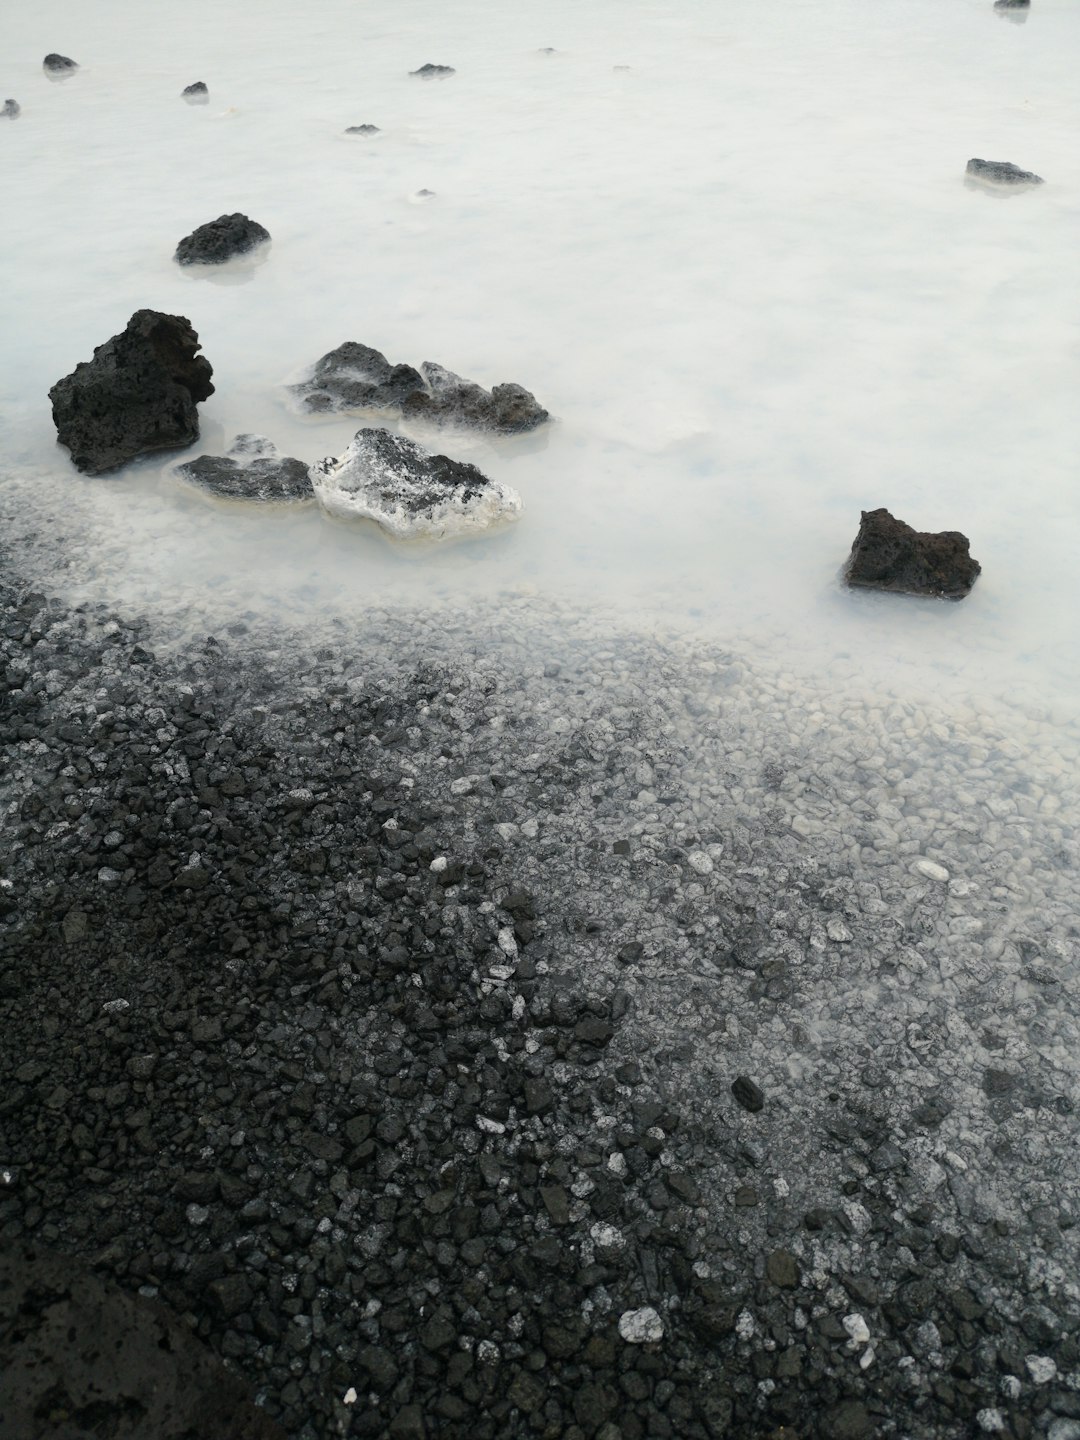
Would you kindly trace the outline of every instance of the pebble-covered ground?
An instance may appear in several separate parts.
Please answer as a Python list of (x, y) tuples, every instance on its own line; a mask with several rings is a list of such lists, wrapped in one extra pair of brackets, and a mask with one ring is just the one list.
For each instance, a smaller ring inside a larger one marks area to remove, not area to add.
[(329, 1437), (830, 1437), (1080, 1437), (1077, 869), (1076, 736), (1035, 719), (814, 689), (704, 643), (615, 632), (523, 597), (457, 617), (376, 613), (328, 628), (317, 649), (244, 620), (170, 644), (151, 619), (29, 591), (10, 568), (0, 596), (0, 711), (3, 715), (0, 1114), (0, 1234), (87, 1258), (124, 1287), (160, 1297), (241, 1374), (295, 1440)]

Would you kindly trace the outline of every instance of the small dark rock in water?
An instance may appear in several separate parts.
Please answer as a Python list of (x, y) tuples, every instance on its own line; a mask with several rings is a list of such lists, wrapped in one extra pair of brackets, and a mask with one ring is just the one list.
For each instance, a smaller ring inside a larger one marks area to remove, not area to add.
[(408, 73), (414, 76), (418, 76), (425, 79), (445, 77), (456, 73), (453, 67), (427, 63), (417, 70)]
[(279, 455), (272, 442), (261, 436), (244, 434), (236, 437), (227, 455), (223, 457), (204, 455), (176, 467), (174, 474), (209, 494), (223, 499), (275, 503), (303, 504), (315, 500), (307, 464), (297, 459)]
[(1025, 10), (1030, 8), (1030, 0), (995, 0), (995, 4), (994, 8), (997, 10)]
[(284, 1432), (256, 1403), (242, 1380), (230, 1372), (176, 1315), (157, 1302), (124, 1293), (77, 1259), (23, 1243), (7, 1248), (0, 1258), (0, 1330), (5, 1336), (4, 1366), (0, 1374), (0, 1410), (6, 1435), (151, 1435), (167, 1440), (198, 1434), (229, 1440), (284, 1440)]
[(969, 539), (958, 532), (920, 533), (892, 516), (886, 508), (862, 513), (861, 523), (844, 576), (848, 585), (916, 595), (959, 599), (968, 595), (982, 567), (969, 555)]
[(989, 161), (978, 158), (971, 158), (966, 165), (965, 180), (968, 184), (997, 189), (1039, 185), (1045, 183), (1041, 177), (1031, 172), (1025, 171), (1010, 162)]
[(753, 1113), (760, 1112), (764, 1105), (764, 1093), (758, 1085), (746, 1076), (739, 1076), (733, 1083), (731, 1087), (732, 1094), (740, 1105), (745, 1109)]
[(55, 53), (50, 53), (45, 56), (42, 67), (48, 72), (53, 74), (73, 71), (78, 68), (78, 64), (68, 57)]
[(548, 413), (525, 388), (511, 382), (496, 386), (490, 392), (430, 361), (422, 365), (423, 374), (408, 365), (391, 366), (381, 352), (355, 342), (347, 342), (318, 360), (311, 380), (291, 387), (308, 411), (334, 412), (370, 408), (391, 410), (409, 418), (466, 424), (506, 434), (529, 431), (548, 419)]
[(195, 102), (207, 100), (209, 94), (207, 85), (202, 80), (191, 84), (185, 87), (182, 92), (182, 98)]
[(0, 115), (10, 118), (16, 118), (20, 112), (20, 105), (13, 99), (6, 99), (4, 103), (2, 111), (0, 111)]
[(95, 348), (93, 361), (79, 363), (73, 372), (56, 383), (49, 393), (59, 441), (71, 451), (71, 460), (82, 473), (99, 474), (119, 467), (144, 454), (188, 445), (199, 437), (196, 404), (213, 393), (211, 364), (197, 353), (199, 340), (188, 319), (146, 309), (134, 313), (124, 331)]
[(368, 123), (347, 127), (344, 133), (351, 134), (367, 135), (380, 133), (380, 127)]
[(235, 257), (250, 251), (271, 238), (267, 229), (238, 212), (230, 215), (224, 215), (199, 227), (179, 243), (174, 258), (180, 265), (201, 264), (222, 264)]

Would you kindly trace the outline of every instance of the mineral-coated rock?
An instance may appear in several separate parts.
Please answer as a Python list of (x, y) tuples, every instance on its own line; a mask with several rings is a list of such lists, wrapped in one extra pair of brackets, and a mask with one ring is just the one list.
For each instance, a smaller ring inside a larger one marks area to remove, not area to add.
[(72, 461), (83, 473), (98, 474), (117, 468), (142, 455), (188, 445), (199, 437), (196, 403), (213, 394), (210, 362), (198, 352), (199, 339), (187, 318), (141, 309), (133, 315), (123, 331), (95, 349), (93, 360), (80, 363), (73, 372), (56, 383), (49, 392), (58, 438), (71, 452)]
[(959, 599), (968, 595), (982, 567), (969, 555), (969, 539), (958, 532), (921, 533), (891, 515), (885, 508), (862, 513), (861, 523), (845, 572), (847, 585), (917, 595)]
[(327, 511), (343, 518), (370, 518), (397, 538), (440, 538), (480, 531), (518, 517), (522, 502), (515, 491), (484, 476), (477, 467), (432, 453), (407, 438), (376, 429), (362, 429), (341, 458), (330, 458), (313, 467), (311, 474), (316, 496)]
[(68, 57), (53, 52), (46, 55), (43, 61), (43, 67), (49, 74), (61, 74), (74, 71), (79, 68), (76, 62)]
[(405, 417), (457, 423), (505, 433), (517, 433), (534, 429), (548, 418), (548, 413), (525, 388), (513, 383), (498, 384), (489, 392), (478, 385), (433, 362), (424, 362), (421, 367), (429, 389), (412, 393), (403, 404), (402, 412)]
[(628, 1343), (633, 1344), (655, 1343), (663, 1339), (664, 1333), (663, 1321), (657, 1311), (651, 1307), (643, 1307), (636, 1310), (624, 1312), (620, 1317), (618, 1327), (621, 1338)]
[(1036, 174), (1022, 169), (1010, 162), (990, 161), (978, 158), (972, 158), (967, 163), (965, 175), (966, 184), (987, 188), (1011, 190), (1044, 184), (1043, 178)]
[(411, 366), (390, 364), (381, 352), (357, 342), (346, 342), (316, 361), (312, 379), (290, 388), (302, 400), (304, 410), (316, 412), (382, 409), (397, 412), (408, 395), (424, 389), (424, 378)]
[(222, 264), (239, 255), (245, 254), (271, 238), (267, 229), (238, 212), (222, 216), (199, 227), (179, 242), (174, 258), (180, 265), (201, 264)]
[(308, 465), (298, 459), (279, 455), (273, 443), (264, 437), (246, 434), (236, 437), (226, 456), (204, 455), (176, 467), (173, 473), (179, 478), (218, 498), (269, 503), (303, 504), (313, 502), (314, 496)]

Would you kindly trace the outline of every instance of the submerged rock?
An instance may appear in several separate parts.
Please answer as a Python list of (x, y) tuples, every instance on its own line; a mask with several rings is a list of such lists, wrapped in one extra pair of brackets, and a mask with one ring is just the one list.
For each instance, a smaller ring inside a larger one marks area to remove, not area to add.
[(432, 453), (408, 438), (377, 429), (361, 429), (340, 459), (331, 457), (312, 468), (311, 476), (317, 498), (328, 512), (343, 518), (370, 518), (395, 537), (438, 539), (481, 531), (518, 517), (523, 504), (515, 491), (486, 477), (476, 466)]
[(982, 567), (969, 555), (969, 539), (958, 532), (921, 533), (891, 515), (885, 508), (862, 513), (861, 523), (845, 573), (848, 585), (918, 595), (959, 599), (968, 595)]
[(180, 265), (203, 264), (222, 264), (235, 257), (247, 253), (271, 238), (267, 229), (238, 212), (222, 216), (199, 227), (179, 242), (174, 258)]
[(995, 0), (994, 8), (999, 11), (1010, 10), (1026, 10), (1030, 8), (1031, 0)]
[(406, 364), (392, 366), (381, 352), (356, 342), (346, 342), (317, 361), (311, 380), (290, 387), (308, 412), (339, 412), (373, 408), (440, 423), (455, 422), (507, 434), (532, 430), (549, 418), (548, 413), (525, 388), (509, 381), (489, 391), (433, 362), (424, 362), (421, 373)]
[(177, 477), (211, 495), (222, 499), (296, 505), (313, 502), (314, 496), (308, 465), (298, 459), (280, 455), (272, 442), (265, 437), (249, 434), (237, 435), (226, 457), (205, 455), (177, 466), (173, 472)]
[(71, 72), (79, 68), (76, 62), (68, 57), (53, 52), (46, 55), (43, 61), (43, 69), (50, 74), (61, 74)]
[(117, 468), (144, 454), (188, 445), (199, 437), (196, 404), (214, 393), (210, 361), (197, 354), (199, 339), (187, 318), (144, 309), (134, 313), (123, 331), (95, 349), (92, 361), (82, 363), (52, 387), (49, 393), (59, 441), (70, 450), (72, 462), (83, 473), (98, 474)]
[(347, 127), (344, 134), (368, 135), (380, 133), (380, 127), (369, 123)]
[(52, 1254), (35, 1245), (20, 1243), (0, 1253), (0, 1330), (5, 1336), (4, 1362), (0, 1375), (0, 1411), (7, 1436), (106, 1435), (119, 1438), (146, 1435), (172, 1440), (196, 1434), (231, 1440), (284, 1440), (284, 1431), (262, 1410), (242, 1380), (228, 1370), (177, 1316), (155, 1301), (126, 1294), (71, 1255)]
[(11, 118), (16, 118), (20, 113), (20, 106), (15, 100), (9, 98), (4, 101), (3, 109), (0, 112), (0, 116)]
[(447, 77), (457, 72), (453, 67), (428, 63), (409, 74), (427, 79)]
[(1025, 171), (1010, 162), (987, 161), (979, 158), (972, 158), (967, 163), (964, 182), (971, 186), (987, 187), (997, 190), (1039, 185), (1045, 183), (1043, 178), (1032, 172)]
[(183, 97), (191, 103), (207, 102), (209, 95), (208, 87), (204, 82), (199, 81), (186, 86), (181, 93)]

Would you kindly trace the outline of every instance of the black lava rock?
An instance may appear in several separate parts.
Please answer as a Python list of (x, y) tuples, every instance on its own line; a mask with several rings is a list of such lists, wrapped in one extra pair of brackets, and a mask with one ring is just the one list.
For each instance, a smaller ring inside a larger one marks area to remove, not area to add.
[(208, 97), (209, 93), (207, 85), (201, 81), (191, 83), (185, 87), (182, 92), (182, 97), (191, 101), (205, 101)]
[(2, 110), (0, 110), (0, 116), (14, 119), (19, 115), (21, 106), (14, 100), (9, 98), (5, 100)]
[(1023, 170), (1011, 162), (989, 161), (978, 158), (971, 158), (966, 165), (965, 182), (978, 187), (1009, 190), (1039, 185), (1045, 183), (1042, 177), (1032, 172)]
[(50, 74), (61, 74), (71, 72), (79, 68), (76, 62), (68, 57), (53, 52), (46, 55), (43, 61), (43, 69)]
[(174, 257), (180, 265), (203, 264), (222, 264), (235, 257), (247, 253), (271, 238), (267, 229), (238, 212), (228, 215), (223, 215), (199, 227), (179, 242)]
[(970, 556), (968, 538), (958, 532), (925, 533), (917, 531), (893, 517), (886, 508), (862, 513), (861, 523), (844, 576), (848, 585), (916, 595), (960, 599), (968, 595), (982, 567)]
[(298, 459), (279, 455), (273, 443), (259, 435), (238, 435), (226, 457), (204, 455), (176, 467), (174, 475), (217, 498), (267, 503), (304, 503), (314, 501), (314, 495), (308, 466)]
[(59, 441), (70, 450), (73, 464), (85, 474), (98, 474), (113, 470), (143, 455), (192, 443), (199, 435), (196, 404), (213, 393), (211, 364), (198, 352), (199, 338), (186, 318), (146, 309), (135, 312), (122, 332), (96, 348), (92, 361), (80, 363), (72, 373), (57, 382), (49, 393)]
[(733, 1083), (731, 1087), (732, 1094), (740, 1105), (745, 1109), (753, 1113), (761, 1111), (764, 1105), (764, 1093), (758, 1085), (746, 1076), (739, 1076)]
[(453, 67), (437, 64), (427, 63), (409, 74), (426, 79), (443, 78), (456, 73)]
[(426, 389), (412, 393), (402, 405), (402, 414), (407, 418), (420, 418), (441, 423), (458, 423), (508, 434), (530, 431), (549, 418), (548, 413), (525, 388), (512, 382), (494, 386), (490, 392), (433, 362), (423, 362), (422, 369), (427, 385)]
[(1021, 9), (1025, 10), (1030, 8), (1031, 0), (995, 0), (995, 9), (1000, 10)]
[(347, 127), (344, 133), (348, 134), (363, 135), (368, 135), (380, 133), (380, 127), (368, 123)]

